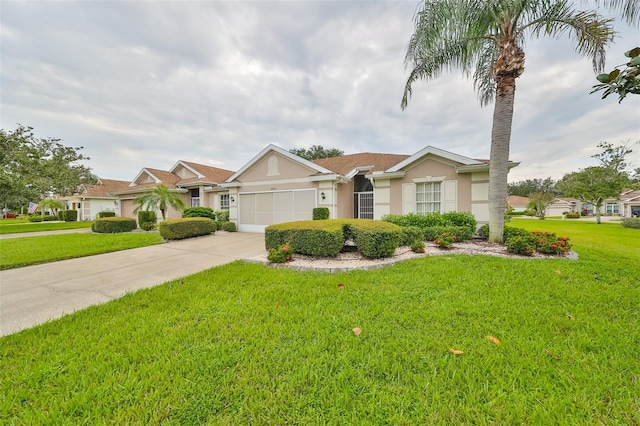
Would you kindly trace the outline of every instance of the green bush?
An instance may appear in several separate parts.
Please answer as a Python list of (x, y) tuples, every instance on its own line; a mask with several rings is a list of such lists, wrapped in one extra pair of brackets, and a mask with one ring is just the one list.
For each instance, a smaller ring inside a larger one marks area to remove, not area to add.
[(623, 218), (621, 224), (623, 227), (628, 228), (640, 229), (640, 218), (635, 217), (637, 218)]
[(574, 213), (568, 213), (564, 216), (568, 219), (577, 219), (581, 217), (581, 214), (578, 212)]
[(535, 253), (536, 247), (535, 237), (531, 235), (526, 236), (515, 236), (507, 240), (505, 244), (508, 252), (521, 255), (527, 256), (531, 256)]
[(116, 215), (116, 213), (111, 211), (101, 211), (96, 214), (96, 218), (98, 219), (100, 218), (111, 217), (115, 217)]
[(57, 221), (58, 219), (57, 215), (44, 215), (42, 218), (44, 222), (49, 221)]
[(460, 242), (468, 240), (473, 237), (473, 232), (466, 226), (451, 226), (449, 227), (431, 227), (424, 230), (424, 239), (428, 241), (434, 241), (441, 238), (442, 234), (445, 233), (451, 235), (455, 235), (456, 242)]
[(194, 217), (196, 218), (185, 218), (160, 221), (159, 227), (160, 235), (167, 240), (176, 240), (211, 234), (215, 232), (216, 228), (215, 221), (207, 218)]
[(224, 231), (231, 232), (235, 232), (237, 231), (236, 224), (233, 222), (222, 222), (222, 230)]
[(140, 228), (144, 230), (145, 231), (149, 231), (153, 230), (157, 228), (157, 223), (155, 222), (145, 222), (141, 224), (140, 223)]
[(349, 228), (358, 251), (364, 256), (370, 258), (383, 258), (393, 255), (400, 242), (401, 229), (399, 226), (381, 221), (358, 219), (346, 220), (345, 226)]
[[(503, 233), (503, 240), (505, 241), (512, 237), (517, 236), (526, 236), (530, 235), (530, 232), (524, 229), (515, 227), (504, 226)], [(484, 223), (477, 231), (478, 236), (482, 239), (487, 240), (489, 236), (489, 225)]]
[(312, 219), (315, 220), (325, 220), (329, 218), (330, 213), (328, 208), (324, 207), (320, 207), (318, 208), (314, 208), (312, 212)]
[(401, 235), (400, 246), (410, 246), (416, 241), (425, 241), (425, 235), (424, 231), (420, 228), (415, 226), (407, 226), (405, 227), (401, 227)]
[(66, 222), (73, 222), (77, 221), (78, 217), (78, 211), (76, 210), (63, 210), (62, 213), (62, 220)]
[(477, 227), (477, 222), (475, 218), (472, 213), (466, 212), (448, 212), (440, 215), (440, 219), (441, 221), (440, 226), (453, 227), (467, 227), (473, 235)]
[(294, 252), (313, 256), (328, 257), (334, 257), (342, 250), (345, 241), (342, 221), (338, 220), (318, 221), (302, 221), (290, 222), (267, 226), (265, 229), (265, 248), (268, 250), (276, 248), (282, 245), (289, 244), (293, 247)]
[(138, 224), (142, 224), (151, 222), (156, 224), (157, 220), (157, 216), (155, 211), (141, 210), (137, 213)]
[(64, 217), (63, 210), (61, 210), (57, 212), (57, 216), (59, 221), (64, 221)]
[(30, 215), (27, 220), (30, 222), (42, 222), (44, 217), (39, 214), (33, 214), (35, 215)]
[(453, 243), (457, 242), (458, 238), (457, 235), (445, 231), (436, 236), (436, 238), (432, 241), (441, 248), (449, 248)]
[(532, 231), (531, 234), (534, 237), (536, 246), (535, 248), (537, 252), (545, 254), (556, 254), (556, 255), (565, 253), (572, 247), (568, 237), (563, 236), (557, 237), (555, 233), (536, 231)]
[(275, 248), (269, 249), (267, 257), (268, 261), (274, 263), (284, 263), (291, 260), (293, 252), (292, 248), (289, 244), (285, 244)]
[(217, 210), (215, 213), (216, 217), (216, 221), (217, 220), (221, 222), (228, 222), (229, 220), (229, 210)]
[(192, 207), (184, 210), (182, 214), (182, 218), (197, 217), (202, 217), (209, 218), (216, 221), (216, 215), (211, 208), (207, 207)]
[(410, 244), (410, 246), (411, 250), (416, 253), (424, 253), (425, 251), (425, 245), (424, 241), (420, 240), (417, 240)]
[(93, 232), (100, 233), (115, 233), (128, 232), (132, 231), (137, 228), (136, 222), (133, 218), (117, 217), (106, 217), (97, 219), (93, 222), (91, 228)]

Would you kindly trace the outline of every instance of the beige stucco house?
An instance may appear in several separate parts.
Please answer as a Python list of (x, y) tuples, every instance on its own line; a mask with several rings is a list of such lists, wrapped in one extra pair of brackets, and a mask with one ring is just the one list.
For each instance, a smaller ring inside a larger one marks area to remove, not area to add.
[[(325, 207), (329, 209), (331, 218), (362, 218), (379, 219), (386, 214), (397, 214), (460, 211), (471, 212), (481, 224), (488, 221), (488, 202), (489, 162), (462, 156), (429, 145), (413, 155), (362, 153), (311, 161), (306, 160), (274, 145), (269, 145), (219, 186), (228, 190), (230, 219), (236, 222), (240, 231), (262, 232), (267, 225), (289, 221), (311, 219), (313, 207)], [(515, 167), (519, 163), (511, 163), (509, 167)]]
[[(616, 198), (609, 198), (604, 201), (600, 209), (601, 214), (625, 217), (640, 217), (640, 190), (626, 189)], [(595, 214), (595, 207), (591, 204), (582, 202), (575, 198), (555, 198), (547, 209), (547, 216), (561, 216), (563, 212), (574, 213), (578, 212), (585, 216), (590, 216)]]
[[(188, 207), (209, 207), (215, 210), (228, 209), (229, 199), (228, 189), (221, 187), (221, 183), (230, 177), (234, 172), (233, 171), (180, 160), (168, 171), (145, 167), (136, 176), (126, 187), (111, 192), (110, 194), (118, 199), (119, 205), (118, 215), (126, 217), (136, 218), (134, 211), (137, 207), (135, 199), (150, 189), (163, 184), (167, 186), (172, 190), (180, 194), (184, 203)], [(180, 218), (182, 213), (170, 207), (167, 212), (167, 218)], [(156, 215), (161, 218), (159, 210)]]
[(99, 179), (97, 184), (84, 185), (79, 193), (69, 196), (60, 198), (66, 203), (66, 208), (78, 211), (78, 221), (89, 221), (94, 220), (99, 212), (107, 211), (119, 213), (119, 200), (117, 196), (111, 194), (112, 191), (116, 191), (128, 187), (129, 181), (106, 179)]

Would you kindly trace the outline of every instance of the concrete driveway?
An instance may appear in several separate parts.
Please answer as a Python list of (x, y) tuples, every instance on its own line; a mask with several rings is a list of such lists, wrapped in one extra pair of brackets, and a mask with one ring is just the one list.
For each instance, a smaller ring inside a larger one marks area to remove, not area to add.
[(213, 235), (152, 246), (8, 270), (0, 271), (0, 336), (8, 335), (89, 306), (107, 302), (139, 289), (151, 287), (219, 265), (239, 259), (253, 257), (264, 253), (264, 234), (218, 232)]

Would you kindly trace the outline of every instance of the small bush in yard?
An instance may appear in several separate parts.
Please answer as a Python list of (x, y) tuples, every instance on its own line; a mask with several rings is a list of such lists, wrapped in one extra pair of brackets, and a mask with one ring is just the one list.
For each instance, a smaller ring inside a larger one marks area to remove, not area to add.
[(267, 257), (268, 260), (273, 263), (282, 263), (290, 261), (292, 257), (293, 251), (289, 244), (284, 244), (277, 247), (278, 248), (273, 248), (269, 249)]
[(402, 227), (401, 233), (401, 237), (400, 246), (410, 246), (416, 241), (424, 241), (425, 237), (425, 233), (421, 228), (414, 226), (409, 226), (405, 227)]
[(91, 228), (93, 232), (100, 233), (115, 233), (128, 232), (132, 231), (137, 228), (135, 219), (122, 217), (108, 217), (104, 218), (96, 219), (92, 224)]
[(433, 242), (441, 248), (446, 248), (450, 247), (453, 243), (457, 241), (457, 236), (453, 234), (447, 232), (443, 232), (434, 239)]
[(77, 221), (78, 217), (78, 211), (76, 210), (64, 210), (62, 211), (63, 221), (68, 222), (73, 222)]
[(207, 207), (192, 207), (184, 210), (182, 214), (182, 218), (195, 217), (205, 217), (214, 220), (216, 219), (216, 215), (211, 208)]
[(456, 242), (465, 241), (469, 239), (473, 236), (473, 232), (468, 227), (462, 226), (453, 226), (451, 227), (432, 227), (424, 229), (424, 239), (428, 241), (433, 241), (439, 238), (443, 233), (447, 233), (456, 236)]
[(58, 219), (57, 215), (44, 215), (43, 217), (43, 221), (47, 222), (48, 221), (57, 221)]
[(141, 226), (139, 227), (145, 231), (149, 231), (153, 230), (157, 228), (157, 224), (154, 222), (145, 222), (140, 225)]
[(626, 228), (629, 228), (640, 229), (640, 218), (623, 218), (622, 221), (621, 225)]
[(312, 219), (315, 220), (325, 220), (329, 218), (330, 213), (328, 208), (324, 207), (320, 207), (318, 208), (314, 208), (312, 212)]
[(42, 222), (43, 220), (43, 216), (36, 214), (37, 215), (32, 215), (28, 217), (28, 221), (31, 222)]
[(160, 235), (167, 240), (175, 240), (207, 235), (215, 232), (216, 228), (216, 225), (214, 221), (208, 218), (194, 217), (196, 218), (185, 218), (160, 221), (159, 227)]
[(415, 240), (410, 246), (411, 250), (416, 253), (424, 253), (425, 251), (425, 246), (424, 241), (420, 240)]
[(555, 233), (535, 231), (531, 232), (531, 234), (535, 240), (535, 248), (537, 252), (545, 254), (562, 254), (567, 252), (572, 247), (568, 237), (563, 236), (557, 237)]
[(515, 236), (507, 240), (506, 243), (507, 251), (511, 253), (518, 254), (526, 256), (531, 256), (535, 253), (536, 249), (536, 243), (535, 238), (531, 235), (527, 236)]
[(222, 228), (220, 228), (224, 231), (231, 232), (236, 232), (237, 228), (236, 229), (236, 224), (233, 222), (222, 222)]
[(216, 220), (222, 222), (228, 222), (229, 220), (229, 211), (227, 210), (219, 210), (215, 211)]
[(138, 222), (140, 224), (151, 222), (156, 223), (157, 221), (157, 216), (155, 212), (156, 211), (141, 210), (137, 212)]

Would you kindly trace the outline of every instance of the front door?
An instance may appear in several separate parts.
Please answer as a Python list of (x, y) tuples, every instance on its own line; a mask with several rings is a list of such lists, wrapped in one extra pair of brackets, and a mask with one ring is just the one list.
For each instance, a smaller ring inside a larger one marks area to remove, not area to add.
[(374, 196), (373, 192), (355, 192), (354, 195), (354, 218), (365, 219), (374, 219)]

